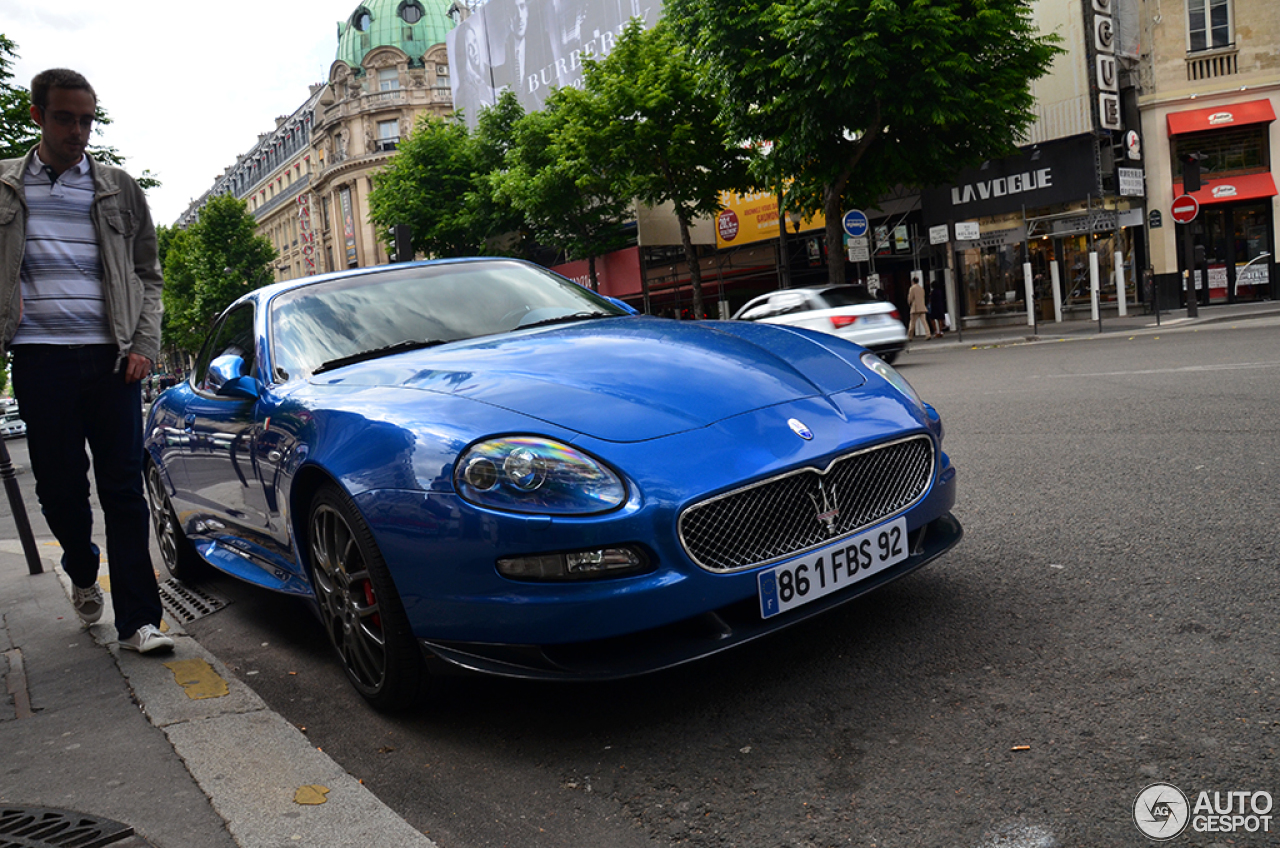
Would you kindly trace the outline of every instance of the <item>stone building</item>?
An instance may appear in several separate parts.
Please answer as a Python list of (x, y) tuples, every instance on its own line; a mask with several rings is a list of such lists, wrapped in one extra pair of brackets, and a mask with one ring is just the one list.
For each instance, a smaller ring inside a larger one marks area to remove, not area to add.
[(368, 219), (368, 196), (375, 177), (422, 114), (444, 115), (452, 110), (446, 36), (455, 24), (446, 11), (453, 3), (440, 0), (363, 0), (338, 27), (338, 44), (327, 82), (313, 85), (304, 103), (290, 115), (277, 118), (275, 129), (261, 135), (255, 147), (238, 157), (207, 193), (193, 203), (176, 223), (180, 227), (193, 222), (209, 197), (229, 193), (246, 201), (260, 234), (268, 238), (280, 254), (274, 269), (275, 279), (281, 280), (389, 261), (384, 240)]
[[(1148, 231), (1153, 271), (1170, 301), (1184, 290), (1183, 272), (1190, 252), (1200, 304), (1260, 298), (1275, 299), (1277, 224), (1280, 219), (1275, 173), (1280, 137), (1273, 126), (1280, 101), (1280, 5), (1272, 0), (1165, 0), (1144, 3), (1140, 106), (1147, 166)], [(1175, 222), (1173, 212), (1175, 200), (1186, 193), (1197, 199), (1198, 213), (1190, 225)], [(1201, 188), (1188, 191), (1182, 171), (1190, 163), (1200, 171)]]

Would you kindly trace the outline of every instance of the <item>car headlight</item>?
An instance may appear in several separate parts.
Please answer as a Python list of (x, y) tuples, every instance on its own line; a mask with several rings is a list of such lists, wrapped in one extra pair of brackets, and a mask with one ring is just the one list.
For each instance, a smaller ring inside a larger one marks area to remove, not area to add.
[(455, 464), (454, 482), (463, 499), (481, 506), (526, 513), (583, 515), (604, 512), (619, 506), (626, 500), (626, 488), (619, 477), (595, 459), (561, 442), (532, 436), (514, 436), (483, 441), (467, 448)]
[(887, 363), (876, 354), (868, 351), (862, 355), (861, 360), (865, 366), (883, 378), (922, 409), (924, 408), (924, 402), (909, 383), (897, 370)]

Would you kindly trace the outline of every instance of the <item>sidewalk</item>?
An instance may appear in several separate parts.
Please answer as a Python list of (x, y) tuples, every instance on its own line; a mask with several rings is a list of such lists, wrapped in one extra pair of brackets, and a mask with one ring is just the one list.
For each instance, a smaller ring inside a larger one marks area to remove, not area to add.
[[(85, 630), (69, 602), (69, 582), (55, 566), (60, 554), (56, 543), (41, 540), (38, 508), (26, 503), (39, 544), (45, 573), (31, 575), (19, 541), (0, 539), (0, 809), (0, 845), (101, 845), (121, 848), (277, 848), (284, 845), (431, 848), (435, 844), (417, 832), (277, 714), (180, 628), (166, 620), (177, 645), (173, 654), (143, 656), (118, 650), (109, 601), (102, 621)], [(77, 825), (92, 838), (66, 842), (67, 832), (29, 833), (14, 843), (5, 840), (34, 815), (43, 815), (51, 832)]]
[(1131, 305), (1129, 314), (1124, 317), (1104, 317), (1099, 332), (1099, 321), (1073, 320), (1059, 323), (1043, 322), (1034, 327), (1024, 322), (1003, 326), (962, 329), (962, 341), (955, 330), (948, 331), (942, 339), (913, 341), (904, 354), (908, 363), (912, 354), (941, 349), (972, 348), (1089, 338), (1117, 334), (1148, 333), (1179, 330), (1210, 324), (1269, 317), (1280, 317), (1280, 300), (1244, 303), (1199, 306), (1197, 318), (1188, 319), (1186, 309), (1162, 310), (1158, 326), (1156, 315), (1143, 313), (1141, 303), (1135, 308)]

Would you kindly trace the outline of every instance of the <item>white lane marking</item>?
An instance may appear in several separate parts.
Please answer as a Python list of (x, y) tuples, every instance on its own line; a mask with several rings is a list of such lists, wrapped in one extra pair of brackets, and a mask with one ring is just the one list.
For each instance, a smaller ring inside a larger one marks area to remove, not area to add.
[(1050, 374), (1045, 376), (1050, 379), (1059, 378), (1102, 377), (1190, 373), (1202, 373), (1226, 371), (1280, 368), (1280, 362), (1259, 362), (1257, 363), (1239, 363), (1231, 364), (1187, 366), (1176, 368), (1135, 370), (1063, 374)]

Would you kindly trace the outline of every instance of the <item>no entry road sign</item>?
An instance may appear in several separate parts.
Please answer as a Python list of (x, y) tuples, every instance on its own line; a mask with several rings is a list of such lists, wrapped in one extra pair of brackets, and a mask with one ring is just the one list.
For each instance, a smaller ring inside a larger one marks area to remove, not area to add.
[(1175, 199), (1171, 208), (1171, 216), (1178, 224), (1187, 224), (1192, 222), (1198, 214), (1199, 204), (1195, 197), (1189, 194), (1184, 194)]

